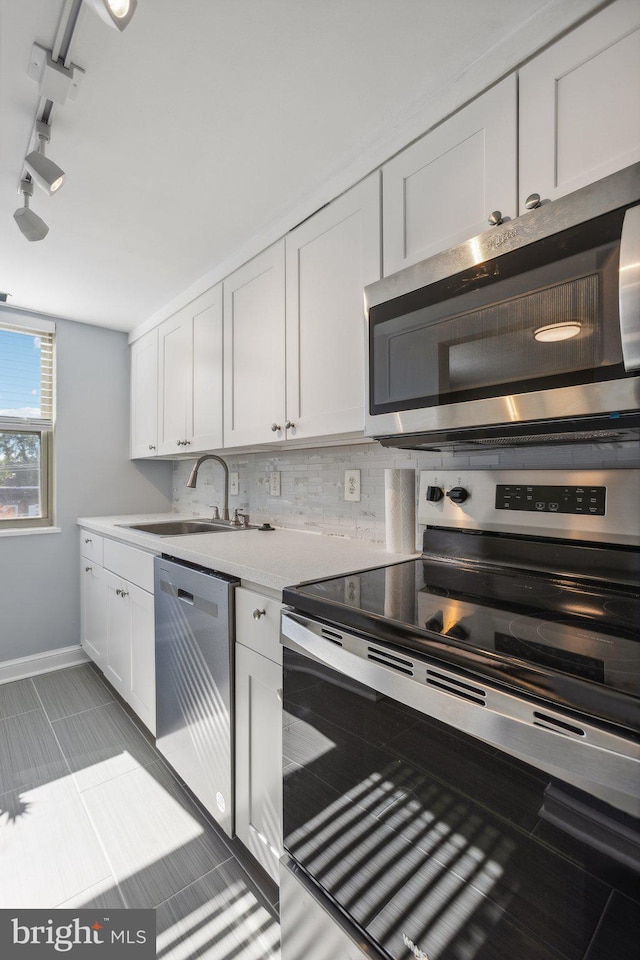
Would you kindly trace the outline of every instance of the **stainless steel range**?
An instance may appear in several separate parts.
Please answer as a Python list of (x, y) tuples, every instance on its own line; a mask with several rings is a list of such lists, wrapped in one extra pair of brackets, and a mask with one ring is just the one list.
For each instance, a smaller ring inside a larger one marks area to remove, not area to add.
[(596, 471), (429, 472), (421, 474), (418, 517), (424, 528), (424, 553), (420, 559), (286, 590), (282, 630), (284, 650), (284, 847), (281, 894), (283, 960), (359, 960), (363, 957), (427, 960), (592, 960), (633, 957), (640, 939), (640, 505), (640, 470)]

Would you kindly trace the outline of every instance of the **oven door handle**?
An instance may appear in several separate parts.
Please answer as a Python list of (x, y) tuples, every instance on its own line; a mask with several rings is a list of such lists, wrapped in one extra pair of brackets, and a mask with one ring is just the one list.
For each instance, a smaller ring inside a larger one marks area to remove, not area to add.
[(286, 610), (282, 616), (282, 643), (286, 648), (392, 699), (482, 741), (559, 779), (597, 796), (625, 812), (640, 817), (640, 744), (564, 713), (487, 684), (484, 679), (472, 680), (439, 663), (431, 662), (413, 652), (391, 650), (376, 642)]

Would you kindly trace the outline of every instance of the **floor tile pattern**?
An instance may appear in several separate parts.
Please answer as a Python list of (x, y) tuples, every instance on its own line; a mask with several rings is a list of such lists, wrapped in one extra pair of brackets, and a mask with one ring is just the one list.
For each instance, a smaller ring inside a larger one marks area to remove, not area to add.
[(274, 909), (237, 860), (233, 849), (196, 806), (162, 760), (148, 734), (135, 721), (93, 667), (87, 664), (0, 686), (0, 908), (156, 907), (159, 956), (166, 960), (232, 960), (279, 960), (279, 929)]

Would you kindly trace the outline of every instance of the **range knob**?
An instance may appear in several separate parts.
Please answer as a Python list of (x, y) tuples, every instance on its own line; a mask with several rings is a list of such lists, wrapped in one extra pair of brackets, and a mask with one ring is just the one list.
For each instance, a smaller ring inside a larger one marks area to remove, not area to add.
[(454, 487), (447, 494), (451, 501), (457, 504), (465, 502), (469, 495), (469, 493), (465, 488), (461, 487)]
[(430, 502), (438, 502), (442, 499), (443, 495), (443, 491), (440, 487), (428, 485), (426, 491), (426, 500)]

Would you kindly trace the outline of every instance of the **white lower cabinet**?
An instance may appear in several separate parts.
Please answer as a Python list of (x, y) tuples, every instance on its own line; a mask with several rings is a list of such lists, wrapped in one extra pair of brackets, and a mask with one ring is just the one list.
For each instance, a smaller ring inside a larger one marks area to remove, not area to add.
[[(81, 541), (81, 641), (84, 650), (102, 671), (113, 687), (132, 708), (151, 732), (155, 734), (155, 638), (153, 592), (153, 555), (106, 538), (99, 538), (82, 530)], [(97, 540), (104, 546), (103, 566), (86, 554)]]
[(235, 759), (236, 815), (236, 834), (269, 875), (278, 883), (278, 862), (282, 849), (282, 667), (279, 639), (281, 603), (240, 587), (236, 592), (235, 701), (236, 735)]

